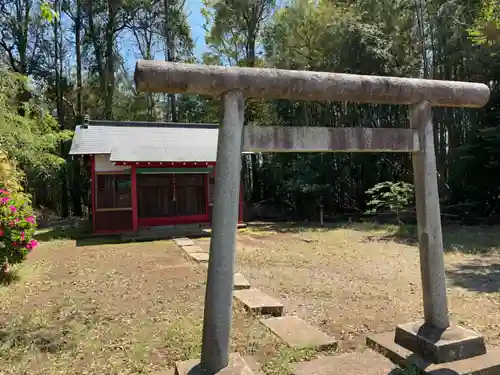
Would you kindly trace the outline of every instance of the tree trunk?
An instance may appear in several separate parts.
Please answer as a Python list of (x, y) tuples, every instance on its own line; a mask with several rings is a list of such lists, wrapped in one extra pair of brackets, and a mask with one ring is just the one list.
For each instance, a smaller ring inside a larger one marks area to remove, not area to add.
[(88, 26), (90, 36), (94, 50), (96, 65), (98, 73), (100, 86), (100, 92), (106, 94), (107, 90), (107, 85), (106, 74), (104, 68), (103, 60), (103, 56), (100, 39), (100, 34), (96, 28), (94, 18), (93, 0), (89, 0), (87, 4), (87, 12)]
[[(54, 40), (54, 50), (55, 82), (56, 100), (57, 116), (59, 124), (61, 130), (64, 130), (65, 126), (63, 97), (61, 81), (62, 77), (62, 53), (61, 24), (60, 20), (56, 20), (53, 24)], [(61, 211), (60, 213), (62, 217), (69, 217), (68, 185), (67, 182), (67, 169), (63, 167), (60, 173), (61, 193)], [(60, 143), (60, 155), (62, 158), (66, 158), (65, 145), (62, 140)], [(54, 8), (59, 11), (60, 5), (59, 0), (54, 1)]]
[(76, 65), (77, 94), (76, 101), (77, 99), (77, 122), (80, 123), (83, 119), (83, 113), (82, 82), (82, 42), (81, 38), (82, 24), (82, 5), (81, 0), (76, 0), (76, 17), (74, 22), (75, 30), (75, 43)]
[[(164, 0), (165, 30), (164, 28), (165, 46), (165, 61), (171, 62), (175, 61), (175, 43), (174, 38), (175, 38), (171, 25), (173, 22), (171, 15), (170, 8), (171, 6), (175, 6), (175, 3), (171, 4), (170, 0)], [(170, 109), (170, 118), (172, 122), (177, 122), (177, 116), (176, 99), (175, 94), (168, 94), (168, 97)]]
[[(77, 102), (77, 109), (76, 124), (82, 124), (84, 115), (83, 112), (82, 83), (82, 64), (81, 41), (82, 17), (82, 9), (81, 0), (76, 0), (76, 17), (74, 22), (75, 26), (75, 43), (76, 65), (77, 94), (76, 98)], [(73, 214), (78, 217), (83, 216), (82, 206), (81, 185), (81, 175), (80, 160), (75, 160), (77, 161), (72, 163), (73, 171), (72, 178), (72, 192)]]
[(106, 57), (105, 66), (105, 96), (104, 105), (105, 119), (109, 120), (113, 120), (113, 100), (115, 87), (114, 62), (114, 41), (116, 22), (118, 7), (116, 0), (108, 0), (108, 21), (105, 28), (105, 41), (106, 45), (105, 50), (105, 59)]

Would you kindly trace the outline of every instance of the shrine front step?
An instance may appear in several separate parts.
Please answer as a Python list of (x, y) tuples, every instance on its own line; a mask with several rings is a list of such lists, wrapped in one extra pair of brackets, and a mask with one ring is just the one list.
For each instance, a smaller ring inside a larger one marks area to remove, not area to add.
[(191, 239), (183, 237), (181, 238), (175, 238), (174, 241), (177, 245), (181, 247), (186, 246), (194, 246), (195, 244), (195, 242)]
[(274, 298), (264, 293), (258, 289), (250, 288), (251, 289), (237, 290), (233, 292), (233, 297), (238, 301), (249, 311), (253, 313), (265, 315), (281, 316), (283, 313), (283, 304)]
[(398, 374), (396, 366), (391, 361), (368, 349), (362, 352), (357, 352), (346, 354), (330, 356), (323, 356), (313, 360), (304, 362), (300, 362), (292, 365), (292, 374), (295, 375), (394, 375)]
[(259, 320), (286, 344), (295, 349), (313, 348), (317, 350), (334, 350), (337, 348), (337, 344), (336, 340), (325, 333), (296, 316), (285, 316), (281, 317), (277, 317), (264, 319)]

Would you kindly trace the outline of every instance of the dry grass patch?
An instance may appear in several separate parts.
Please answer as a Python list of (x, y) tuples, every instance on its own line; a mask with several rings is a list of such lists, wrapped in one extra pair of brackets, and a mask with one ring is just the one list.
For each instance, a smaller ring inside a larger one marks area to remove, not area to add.
[[(142, 374), (167, 369), (176, 361), (198, 357), (200, 352), (205, 276), (206, 270), (187, 260), (180, 249), (168, 241), (76, 247), (74, 241), (58, 241), (41, 246), (21, 268), (19, 280), (7, 286), (0, 286), (0, 358), (2, 375), (37, 374), (49, 375), (62, 374)], [(260, 324), (235, 307), (233, 326), (233, 350), (264, 358), (275, 350), (278, 341)]]

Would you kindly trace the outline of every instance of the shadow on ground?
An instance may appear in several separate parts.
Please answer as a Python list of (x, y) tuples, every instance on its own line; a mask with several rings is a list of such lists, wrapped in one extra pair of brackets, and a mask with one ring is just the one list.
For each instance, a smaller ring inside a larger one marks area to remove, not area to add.
[[(325, 222), (323, 226), (315, 222), (251, 222), (242, 232), (249, 231), (256, 235), (268, 235), (273, 232), (280, 233), (325, 232), (340, 229), (349, 229), (367, 233), (366, 240), (371, 241), (392, 241), (409, 245), (417, 245), (417, 229), (415, 225), (387, 225), (368, 222), (355, 223)], [(459, 252), (465, 254), (485, 254), (500, 251), (500, 226), (443, 226), (443, 239), (446, 252)], [(50, 228), (39, 231), (36, 236), (37, 240), (44, 242), (58, 240), (77, 240), (77, 246), (87, 246), (122, 243), (150, 241), (168, 239), (175, 237), (172, 233), (159, 231), (151, 236), (144, 237), (124, 236), (117, 235), (113, 236), (92, 236), (88, 225), (74, 227), (69, 225)]]
[[(487, 254), (495, 252), (500, 252), (500, 226), (443, 226), (443, 240), (445, 252), (458, 252), (464, 254)], [(380, 234), (376, 233), (367, 237), (368, 240), (381, 241), (393, 241), (404, 244), (418, 246), (417, 235), (417, 228), (415, 225), (387, 226), (372, 224), (371, 225), (365, 224), (361, 225), (353, 224), (352, 229), (363, 231), (383, 232)]]
[(17, 271), (18, 270), (10, 270), (12, 271), (6, 273), (2, 272), (0, 272), (0, 286), (7, 286), (11, 284), (20, 280), (20, 277)]
[(464, 288), (468, 290), (484, 293), (495, 293), (500, 292), (500, 263), (486, 264), (482, 264), (478, 262), (462, 264), (455, 264), (453, 269), (447, 271), (448, 278), (452, 281), (453, 285)]
[(201, 229), (190, 230), (182, 229), (151, 230), (144, 233), (140, 231), (137, 233), (120, 233), (109, 235), (95, 235), (91, 233), (90, 225), (85, 225), (77, 226), (68, 225), (46, 228), (38, 231), (34, 238), (41, 242), (45, 242), (67, 240), (72, 240), (76, 241), (76, 246), (97, 246), (111, 244), (142, 242), (147, 242), (167, 240), (177, 237), (186, 237), (195, 238), (204, 237), (208, 236), (207, 232)]
[(38, 241), (43, 242), (53, 241), (58, 240), (77, 240), (83, 238), (88, 237), (90, 233), (90, 227), (87, 225), (81, 225), (77, 226), (71, 225), (61, 225), (37, 230), (35, 237)]
[(322, 227), (319, 223), (311, 222), (251, 222), (247, 224), (247, 230), (252, 232), (255, 234), (265, 234), (270, 232), (287, 233), (298, 233), (310, 231), (324, 232), (340, 228), (345, 227), (345, 223), (331, 222), (326, 223), (326, 221)]
[[(258, 235), (264, 235), (270, 232), (286, 233), (317, 232), (325, 232), (340, 229), (347, 229), (354, 230), (366, 233), (368, 241), (393, 241), (404, 244), (417, 246), (417, 229), (416, 225), (391, 225), (379, 224), (371, 222), (343, 223), (334, 222), (326, 223), (322, 226), (317, 223), (291, 222), (256, 222), (254, 223), (248, 223), (248, 231)], [(500, 251), (500, 226), (443, 226), (443, 239), (446, 252), (459, 252), (465, 254), (485, 254)]]
[(86, 225), (79, 226), (65, 225), (63, 226), (59, 226), (47, 228), (38, 231), (35, 237), (39, 242), (59, 241), (68, 240), (76, 240), (76, 246), (98, 246), (100, 245), (133, 242), (129, 240), (124, 240), (119, 236), (91, 236), (90, 226)]

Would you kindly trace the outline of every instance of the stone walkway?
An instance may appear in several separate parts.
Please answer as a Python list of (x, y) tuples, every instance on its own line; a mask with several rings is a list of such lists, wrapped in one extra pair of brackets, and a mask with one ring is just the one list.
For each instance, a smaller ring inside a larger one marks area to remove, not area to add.
[[(336, 349), (337, 343), (335, 339), (296, 316), (283, 316), (284, 304), (258, 289), (252, 287), (243, 274), (237, 272), (234, 276), (234, 290), (233, 295), (236, 301), (244, 306), (249, 312), (263, 316), (259, 321), (278, 337), (282, 342), (295, 349), (313, 348), (319, 352)], [(354, 353), (343, 355), (323, 356), (307, 362), (296, 364), (292, 367), (295, 375), (390, 375), (395, 366), (388, 360), (369, 350), (362, 353)], [(208, 268), (209, 248), (205, 242), (201, 245), (188, 238), (175, 238), (175, 242), (185, 253), (188, 258)], [(262, 372), (254, 366), (248, 366), (243, 358), (236, 353), (232, 353), (230, 358), (237, 359), (238, 374), (228, 371), (232, 374), (237, 375), (245, 374), (250, 375)], [(177, 363), (175, 370), (175, 375), (185, 375), (200, 362), (195, 359)]]
[[(256, 288), (251, 288), (251, 284), (247, 280), (244, 275), (237, 272), (234, 276), (234, 298), (240, 303), (249, 311), (256, 314), (273, 316), (274, 318), (261, 319), (261, 322), (285, 343), (291, 347), (296, 348), (298, 347), (303, 348), (309, 347), (321, 350), (335, 348), (337, 344), (334, 338), (329, 336), (298, 317), (294, 316), (282, 317), (284, 308), (283, 304), (279, 301)], [(208, 249), (204, 243), (204, 249), (190, 238), (177, 238), (173, 240), (183, 250), (188, 258), (197, 262), (206, 265), (209, 259)]]

